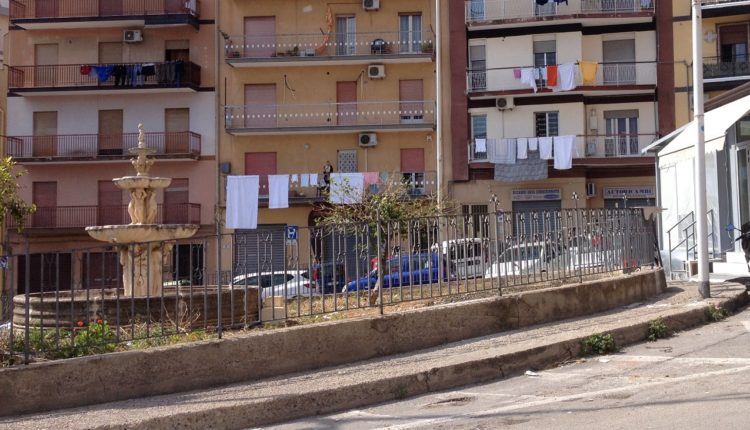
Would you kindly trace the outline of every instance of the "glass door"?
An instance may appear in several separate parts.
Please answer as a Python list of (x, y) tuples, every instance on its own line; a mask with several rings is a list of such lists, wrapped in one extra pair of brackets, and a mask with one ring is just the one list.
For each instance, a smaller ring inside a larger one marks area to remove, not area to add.
[(738, 147), (736, 154), (738, 180), (739, 218), (740, 224), (739, 222), (738, 228), (745, 223), (750, 222), (750, 175), (748, 171), (749, 159), (750, 153), (747, 144)]
[(356, 22), (354, 16), (338, 16), (336, 19), (336, 55), (341, 56), (350, 56), (356, 54)]

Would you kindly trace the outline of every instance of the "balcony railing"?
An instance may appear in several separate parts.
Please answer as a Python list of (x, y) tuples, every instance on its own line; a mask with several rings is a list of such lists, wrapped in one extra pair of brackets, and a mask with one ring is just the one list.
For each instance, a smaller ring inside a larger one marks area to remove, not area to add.
[(40, 66), (21, 66), (9, 67), (9, 87), (11, 91), (17, 91), (33, 89), (80, 90), (94, 90), (105, 89), (120, 90), (146, 88), (191, 88), (196, 89), (200, 87), (201, 67), (193, 62), (176, 61), (174, 62), (152, 63), (91, 64), (48, 65)]
[(532, 0), (467, 0), (465, 4), (465, 19), (468, 24), (491, 21), (547, 19), (551, 17), (579, 17), (583, 15), (607, 15), (616, 14), (620, 15), (631, 14), (653, 13), (655, 0), (569, 0), (566, 4), (558, 3), (552, 0), (543, 5), (538, 4)]
[(285, 129), (313, 129), (317, 128), (334, 129), (355, 129), (359, 127), (418, 128), (435, 125), (435, 101), (420, 101), (386, 101), (346, 103), (264, 105), (226, 106), (225, 111), (225, 125), (227, 130), (243, 131)]
[(434, 51), (434, 35), (430, 31), (416, 32), (407, 31), (403, 32), (377, 33), (280, 34), (261, 36), (231, 36), (226, 40), (225, 53), (227, 62), (255, 60), (300, 61), (314, 60), (316, 56), (339, 60), (366, 56), (368, 60), (375, 58), (402, 58), (418, 56), (431, 56)]
[[(575, 79), (577, 86), (586, 87), (616, 87), (646, 85), (652, 86), (656, 85), (657, 75), (657, 62), (630, 62), (628, 63), (598, 63), (595, 79), (591, 82), (585, 82), (582, 77), (580, 71), (576, 69)], [(481, 70), (468, 70), (467, 75), (467, 88), (469, 93), (476, 92), (499, 91), (533, 91), (532, 87), (524, 83), (517, 77), (521, 67), (509, 67)], [(538, 91), (552, 91), (552, 89), (546, 88), (547, 82), (541, 78), (541, 71), (536, 83)], [(540, 72), (542, 68), (537, 68)]]
[[(138, 143), (138, 133), (126, 133), (122, 134), (108, 135), (93, 134), (9, 137), (6, 141), (6, 154), (15, 158), (19, 161), (48, 161), (78, 159), (105, 160), (131, 157), (130, 149), (137, 147)], [(197, 158), (201, 152), (201, 135), (191, 132), (178, 132), (174, 133), (156, 132), (150, 132), (145, 134), (145, 143), (147, 147), (154, 149), (157, 156), (165, 156)]]
[(200, 4), (198, 0), (89, 0), (10, 0), (10, 20), (29, 19), (89, 18), (127, 17), (132, 16), (138, 17), (160, 15), (185, 15), (198, 16)]
[(703, 61), (704, 79), (731, 78), (743, 76), (746, 77), (750, 77), (750, 59), (746, 57), (744, 58), (735, 58), (731, 61), (722, 61), (721, 57), (705, 57)]
[[(129, 224), (130, 220), (127, 206), (59, 206), (57, 207), (38, 207), (35, 213), (28, 216), (25, 221), (24, 228), (82, 228), (90, 226)], [(158, 205), (156, 223), (163, 224), (201, 224), (201, 204), (186, 203), (182, 204)], [(8, 229), (18, 228), (15, 221), (8, 217)]]
[[(658, 138), (656, 134), (622, 134), (620, 135), (580, 135), (576, 136), (574, 158), (604, 158), (627, 157), (639, 157), (643, 156), (640, 151)], [(493, 144), (492, 139), (488, 139), (486, 146), (484, 151), (478, 151), (475, 141), (469, 143), (469, 158), (470, 162), (490, 162), (490, 156), (487, 149)]]

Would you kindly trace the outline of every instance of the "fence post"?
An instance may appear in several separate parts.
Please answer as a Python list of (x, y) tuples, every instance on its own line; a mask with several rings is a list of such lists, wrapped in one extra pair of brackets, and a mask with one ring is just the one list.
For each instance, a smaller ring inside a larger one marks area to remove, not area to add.
[[(216, 245), (217, 266), (216, 270), (217, 290), (217, 334), (219, 339), (221, 339), (223, 334), (222, 329), (222, 302), (223, 298), (222, 285), (223, 284), (221, 275), (222, 267), (221, 234), (217, 230)], [(247, 323), (247, 315), (244, 316)], [(261, 288), (259, 285), (259, 295)], [(233, 295), (233, 291), (229, 293)], [(259, 312), (260, 314), (260, 307)]]
[[(490, 259), (489, 263), (489, 267), (491, 287), (494, 282), (493, 264), (497, 264), (498, 286), (498, 291), (501, 296), (502, 294), (502, 279), (500, 273), (500, 260), (499, 256), (500, 252), (498, 236), (498, 221), (502, 222), (502, 218), (499, 214), (499, 198), (493, 193), (490, 201), (493, 205), (494, 223), (494, 243), (488, 250)], [(492, 248), (495, 248), (495, 258), (493, 261), (492, 256), (493, 252)]]
[(383, 254), (382, 231), (382, 222), (380, 212), (380, 208), (378, 208), (376, 214), (377, 241), (378, 265), (378, 278), (377, 283), (378, 289), (379, 311), (380, 315), (383, 315), (384, 311), (383, 306), (383, 279), (384, 263)]
[(29, 359), (30, 353), (29, 349), (30, 335), (30, 277), (30, 248), (28, 237), (26, 238), (25, 261), (25, 277), (24, 281), (25, 285), (25, 316), (24, 339), (24, 364), (29, 364)]
[(583, 282), (582, 278), (583, 270), (581, 262), (582, 238), (581, 229), (580, 214), (578, 205), (579, 199), (577, 192), (573, 192), (572, 197), (575, 207), (575, 216), (576, 214), (575, 222), (576, 226), (575, 227), (576, 232), (575, 241), (577, 249), (577, 259), (579, 279), (579, 283)]

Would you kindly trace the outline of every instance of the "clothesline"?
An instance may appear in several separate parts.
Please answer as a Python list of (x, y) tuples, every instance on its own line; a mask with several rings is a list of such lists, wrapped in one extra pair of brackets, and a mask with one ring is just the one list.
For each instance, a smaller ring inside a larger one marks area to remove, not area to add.
[(543, 80), (544, 85), (554, 91), (572, 91), (578, 86), (578, 82), (582, 82), (583, 85), (590, 85), (595, 83), (598, 66), (597, 62), (580, 61), (573, 63), (567, 63), (556, 65), (549, 65), (537, 67), (515, 68), (513, 70), (514, 77), (531, 88), (534, 92), (538, 91), (538, 84), (540, 80)]
[(538, 151), (540, 160), (554, 160), (554, 169), (559, 170), (566, 170), (572, 168), (572, 160), (574, 156), (579, 156), (575, 143), (576, 135), (563, 135), (565, 136), (508, 138), (494, 139), (475, 139), (475, 153), (487, 153), (488, 161), (494, 164), (514, 165), (519, 160), (524, 160), (528, 158), (528, 153)]
[(80, 68), (80, 74), (84, 76), (90, 76), (99, 80), (99, 82), (105, 82), (109, 81), (111, 77), (115, 78), (115, 86), (129, 86), (136, 87), (145, 85), (145, 82), (148, 77), (156, 76), (160, 84), (168, 84), (179, 86), (185, 74), (185, 62), (181, 60), (169, 62), (161, 63), (145, 62), (147, 63), (121, 64), (108, 64), (82, 65)]

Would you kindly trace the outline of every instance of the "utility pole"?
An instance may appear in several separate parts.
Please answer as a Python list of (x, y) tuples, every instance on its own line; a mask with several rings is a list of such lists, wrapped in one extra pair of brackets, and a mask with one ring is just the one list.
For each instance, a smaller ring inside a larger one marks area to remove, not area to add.
[(705, 144), (703, 79), (702, 19), (701, 0), (692, 0), (692, 18), (693, 80), (694, 120), (697, 126), (697, 131), (695, 149), (695, 174), (696, 178), (695, 197), (695, 210), (698, 262), (699, 291), (702, 298), (710, 298), (710, 286), (708, 268), (708, 239), (706, 187)]
[(435, 9), (436, 31), (435, 37), (436, 75), (436, 166), (437, 202), (438, 208), (442, 209), (443, 199), (443, 176), (442, 129), (442, 87), (441, 80), (442, 43), (441, 0), (435, 0)]

